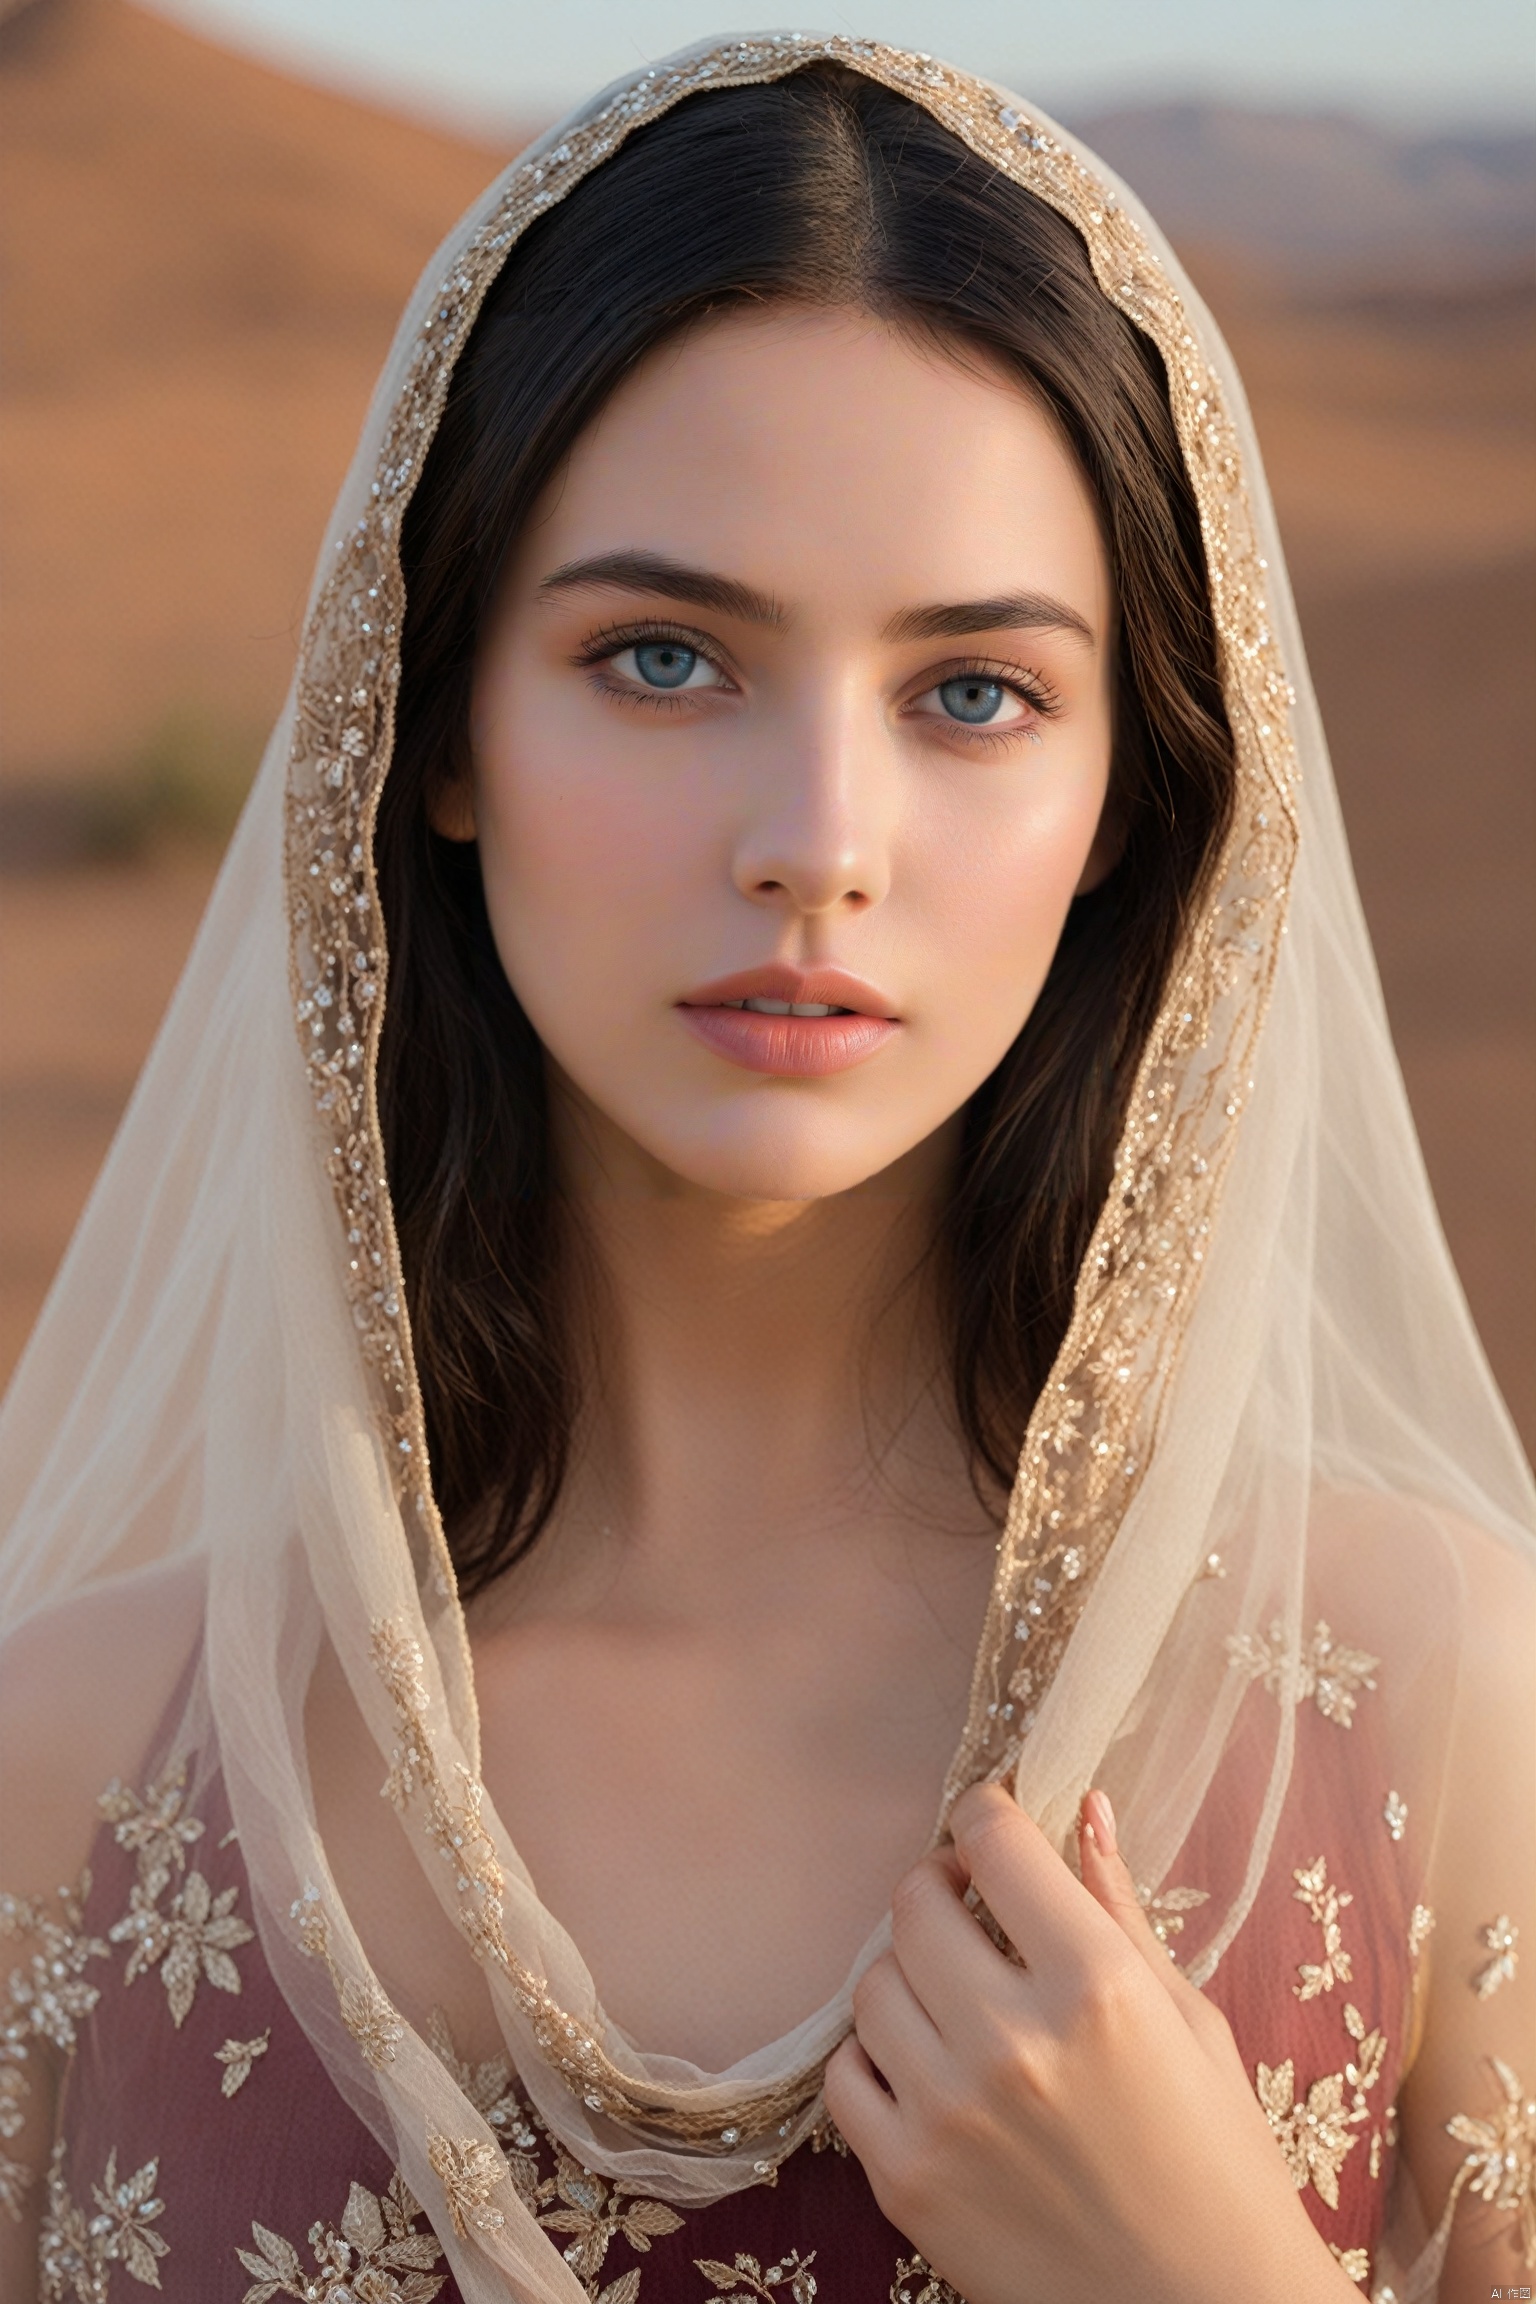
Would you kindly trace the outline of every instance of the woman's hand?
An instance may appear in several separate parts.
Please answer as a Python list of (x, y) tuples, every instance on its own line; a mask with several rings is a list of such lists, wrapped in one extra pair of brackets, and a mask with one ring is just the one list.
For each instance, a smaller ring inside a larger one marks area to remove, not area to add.
[[(855, 2031), (829, 2062), (827, 2109), (868, 2174), (880, 2207), (969, 2304), (1234, 2304), (1343, 2304), (1360, 2296), (1307, 2219), (1221, 2014), (1175, 1970), (1139, 1907), (1103, 1793), (1089, 1794), (1080, 1828), (1081, 1886), (1028, 1817), (999, 1787), (976, 1787), (954, 1809), (954, 1848), (924, 1859), (901, 1881), (893, 1900), (893, 1947), (867, 1970), (854, 1993)], [(997, 1949), (962, 1900), (971, 1883), (1024, 1961), (1019, 1967)]]

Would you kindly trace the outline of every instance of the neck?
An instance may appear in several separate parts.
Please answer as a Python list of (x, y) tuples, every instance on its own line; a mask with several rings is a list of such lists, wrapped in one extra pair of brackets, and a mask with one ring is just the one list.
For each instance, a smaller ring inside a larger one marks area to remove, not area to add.
[(584, 1402), (570, 1476), (553, 1527), (515, 1579), (519, 1607), (633, 1607), (644, 1590), (708, 1614), (745, 1608), (781, 1582), (797, 1544), (904, 1545), (915, 1531), (979, 1524), (948, 1405), (947, 1377), (926, 1259), (954, 1158), (953, 1128), (941, 1131), (874, 1179), (834, 1197), (809, 1202), (745, 1201), (679, 1179), (563, 1085), (556, 1099), (556, 1154), (586, 1272)]

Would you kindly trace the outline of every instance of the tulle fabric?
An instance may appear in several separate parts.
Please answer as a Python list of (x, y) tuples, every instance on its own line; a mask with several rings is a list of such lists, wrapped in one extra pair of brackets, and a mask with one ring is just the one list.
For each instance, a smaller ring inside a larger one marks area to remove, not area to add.
[[(387, 763), (390, 683), (399, 658), (381, 494), (408, 492), (475, 300), (523, 227), (658, 109), (827, 55), (903, 90), (1081, 224), (1106, 287), (1183, 367), (1173, 404), (1205, 519), (1227, 694), (1247, 776), (1238, 832), (1173, 982), (1059, 1370), (1030, 1426), (967, 1726), (946, 1796), (977, 1775), (1001, 1776), (1063, 1846), (1086, 1784), (1107, 1784), (1139, 1879), (1164, 1880), (1219, 1772), (1252, 1679), (1272, 1673), (1268, 1736), (1231, 1786), (1224, 1866), (1179, 1947), (1196, 1981), (1211, 1978), (1266, 1878), (1317, 1624), (1366, 1653), (1420, 1815), (1440, 1802), (1468, 1547), (1531, 1551), (1530, 1476), (1483, 1360), (1436, 1219), (1390, 1041), (1259, 459), (1237, 376), (1211, 319), (1134, 197), (1037, 110), (924, 59), (849, 39), (776, 36), (704, 46), (602, 94), (515, 163), (447, 239), (408, 306), (323, 548), (300, 665), (184, 977), (0, 1420), (0, 1626), (111, 1580), (170, 1570), (200, 1581), (202, 1632), (181, 1743), (224, 1771), (268, 1962), (343, 2095), (379, 2137), (434, 2220), (466, 2298), (580, 2304), (584, 2288), (503, 2176), (495, 2139), (425, 2035), (435, 2004), (480, 2042), (502, 2041), (552, 2130), (588, 2165), (683, 2205), (738, 2189), (797, 2145), (818, 2119), (813, 2072), (848, 2026), (852, 1982), (793, 2033), (716, 2075), (628, 2040), (605, 2017), (579, 1948), (552, 1918), (482, 1789), (470, 1650), (431, 1497), (383, 1178), (368, 1179), (377, 997), (349, 1073), (335, 1037), (303, 825), (333, 766), (357, 782), (354, 823), (365, 825)], [(376, 1803), (359, 1835), (313, 1780), (304, 1720), (317, 1685), (398, 1806)], [(354, 751), (319, 723), (344, 640), (366, 736)], [(339, 856), (346, 903), (369, 889), (367, 858)], [(418, 1913), (409, 1963), (388, 1951), (398, 1909)], [(445, 311), (454, 317), (433, 383), (421, 349)], [(393, 464), (406, 411), (418, 437), (413, 470)], [(1432, 2293), (1430, 2257), (1398, 2293)], [(376, 941), (358, 979), (387, 983)]]

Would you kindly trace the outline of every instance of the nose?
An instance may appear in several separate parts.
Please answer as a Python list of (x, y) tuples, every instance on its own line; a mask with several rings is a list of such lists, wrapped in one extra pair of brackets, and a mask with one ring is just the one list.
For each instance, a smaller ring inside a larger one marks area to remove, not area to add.
[(858, 914), (883, 900), (890, 888), (895, 799), (889, 763), (882, 760), (878, 728), (865, 727), (851, 697), (838, 709), (829, 709), (818, 725), (787, 739), (753, 779), (752, 802), (732, 859), (737, 890), (754, 903), (807, 916)]

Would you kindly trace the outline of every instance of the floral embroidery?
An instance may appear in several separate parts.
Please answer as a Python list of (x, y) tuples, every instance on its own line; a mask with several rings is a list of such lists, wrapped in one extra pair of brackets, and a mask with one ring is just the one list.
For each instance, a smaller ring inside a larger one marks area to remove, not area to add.
[[(789, 2255), (764, 2269), (756, 2256), (738, 2252), (731, 2266), (710, 2258), (696, 2260), (696, 2267), (714, 2286), (716, 2293), (707, 2304), (723, 2304), (723, 2298), (741, 2299), (749, 2296), (763, 2300), (763, 2304), (810, 2304), (817, 2294), (817, 2282), (809, 2268), (815, 2259), (815, 2251), (804, 2257), (795, 2249)], [(776, 2300), (774, 2291), (782, 2291), (784, 2295)]]
[(428, 2161), (442, 2184), (455, 2233), (464, 2238), (473, 2230), (483, 2234), (499, 2230), (505, 2223), (504, 2211), (492, 2204), (492, 2195), (507, 2178), (509, 2172), (496, 2148), (482, 2139), (470, 2138), (457, 2142), (435, 2133), (428, 2137)]
[[(215, 1894), (201, 1871), (186, 1872), (187, 1852), (205, 1833), (203, 1821), (183, 1813), (185, 1765), (149, 1786), (142, 1797), (115, 1779), (97, 1801), (102, 1816), (113, 1825), (116, 1842), (135, 1856), (137, 1876), (127, 1911), (109, 1930), (110, 1941), (132, 1945), (124, 1979), (129, 1985), (150, 1967), (158, 1967), (175, 2027), (180, 2028), (191, 2008), (200, 1979), (237, 1996), (242, 1984), (231, 1952), (253, 1939), (253, 1930), (232, 1911), (239, 1894), (238, 1884)], [(171, 1881), (186, 1874), (167, 1911), (159, 1903)]]
[(1449, 2135), (1470, 2148), (1455, 2178), (1439, 2230), (1448, 2231), (1463, 2187), (1515, 2220), (1523, 2265), (1536, 2266), (1536, 2098), (1527, 2097), (1518, 2077), (1500, 2058), (1489, 2058), (1504, 2101), (1486, 2120), (1459, 2113), (1446, 2124)]
[(426, 2025), (426, 2037), (438, 2057), (473, 2106), (492, 2127), (507, 2136), (525, 2152), (533, 2151), (538, 2139), (513, 2085), (507, 2057), (499, 2055), (473, 2066), (458, 2056), (446, 2018), (441, 2008), (433, 2008)]
[(1324, 1960), (1299, 1964), (1300, 1983), (1292, 1988), (1299, 1999), (1305, 2002), (1333, 1989), (1334, 1982), (1352, 1982), (1352, 1958), (1343, 1946), (1339, 1918), (1340, 1912), (1354, 1901), (1351, 1894), (1329, 1885), (1325, 1858), (1321, 1855), (1311, 1867), (1294, 1869), (1292, 1876), (1297, 1885), (1293, 1892), (1294, 1900), (1306, 1903), (1312, 1918), (1322, 1929)]
[(1374, 1691), (1379, 1658), (1336, 1642), (1327, 1623), (1320, 1619), (1301, 1651), (1290, 1648), (1282, 1622), (1272, 1622), (1268, 1638), (1247, 1632), (1229, 1635), (1225, 1642), (1230, 1668), (1240, 1670), (1282, 1700), (1297, 1704), (1313, 1698), (1320, 1715), (1342, 1727), (1350, 1728), (1361, 1689)]
[(1358, 2284), (1364, 2282), (1369, 2277), (1370, 2265), (1368, 2251), (1364, 2248), (1343, 2249), (1336, 2244), (1329, 2242), (1330, 2252), (1350, 2279)]
[(221, 2080), (221, 2093), (227, 2098), (233, 2098), (249, 2077), (255, 2061), (266, 2053), (270, 2044), (271, 2030), (269, 2026), (259, 2037), (243, 2042), (228, 2038), (215, 2053), (216, 2058), (225, 2068)]
[(1312, 2083), (1304, 2102), (1296, 2100), (1294, 2063), (1289, 2058), (1273, 2069), (1261, 2062), (1257, 2067), (1257, 2095), (1277, 2138), (1298, 2192), (1310, 2182), (1328, 2206), (1337, 2209), (1339, 2172), (1358, 2139), (1347, 2132), (1348, 2117), (1343, 2103), (1344, 2075), (1337, 2072)]
[(1389, 1790), (1382, 1811), (1383, 1820), (1391, 1840), (1396, 1844), (1403, 1839), (1409, 1812), (1407, 1803), (1396, 1790)]
[[(947, 2282), (935, 2274), (921, 2254), (898, 2262), (890, 2294), (890, 2304), (964, 2304)], [(914, 2288), (911, 2283), (920, 2280), (923, 2284)]]
[[(8, 2142), (19, 2133), (25, 2121), (24, 2099), (31, 2091), (25, 2071), (34, 2041), (47, 2042), (66, 2055), (76, 2047), (76, 2024), (90, 2014), (100, 1997), (100, 1987), (86, 1981), (84, 1972), (90, 1960), (109, 1957), (107, 1944), (84, 1933), (84, 1905), (90, 1889), (90, 1871), (84, 1871), (75, 1887), (58, 1890), (59, 1917), (44, 1900), (0, 1895), (0, 1936), (38, 1939), (41, 1945), (27, 1964), (11, 1970), (6, 2001), (0, 2011), (0, 2140)], [(32, 2171), (0, 2150), (0, 2207), (19, 2221), (25, 2195), (33, 2180)]]
[(1473, 1980), (1473, 1987), (1479, 1999), (1487, 1999), (1506, 1982), (1514, 1979), (1518, 1964), (1517, 1944), (1520, 1931), (1506, 1914), (1500, 1914), (1494, 1921), (1486, 1925), (1480, 1932), (1484, 1945), (1493, 1956), (1480, 1970)]
[[(1310, 2182), (1329, 2207), (1338, 2208), (1338, 2174), (1358, 2138), (1347, 2132), (1370, 2120), (1369, 2094), (1379, 2082), (1388, 2043), (1379, 2028), (1368, 2030), (1356, 2006), (1345, 2002), (1342, 2021), (1355, 2049), (1340, 2071), (1313, 2081), (1303, 2102), (1297, 2099), (1294, 2064), (1289, 2058), (1274, 2069), (1261, 2062), (1256, 2069), (1256, 2089), (1270, 2126), (1276, 2135), (1298, 2191)], [(1321, 1860), (1305, 1874), (1304, 1897), (1317, 1893), (1326, 1904), (1326, 1874)], [(1379, 2171), (1379, 2139), (1372, 2138), (1371, 2174)], [(1332, 1955), (1335, 1974), (1347, 1978), (1336, 1951)]]
[(1432, 1908), (1422, 1903), (1415, 1903), (1410, 1917), (1408, 1931), (1408, 1948), (1411, 1959), (1416, 1963), (1436, 1923), (1436, 1916)]
[(300, 2299), (302, 2304), (342, 2304), (354, 2298), (361, 2304), (428, 2304), (441, 2291), (446, 2275), (432, 2270), (444, 2252), (434, 2233), (415, 2229), (422, 2211), (397, 2172), (379, 2198), (354, 2181), (337, 2230), (316, 2222), (307, 2234), (317, 2270), (307, 2274), (292, 2243), (253, 2221), (252, 2232), (261, 2254), (237, 2248), (238, 2261), (254, 2276), (241, 2304), (267, 2304), (278, 2295)]
[(135, 1856), (138, 1878), (154, 1902), (171, 1879), (185, 1871), (186, 1852), (206, 1830), (202, 1821), (182, 1813), (186, 1773), (184, 1762), (162, 1780), (148, 1785), (142, 1798), (115, 1778), (97, 1800), (98, 1811), (113, 1825), (116, 1843)]
[(575, 2235), (563, 2254), (577, 2276), (590, 2284), (601, 2271), (612, 2239), (621, 2236), (638, 2252), (649, 2252), (652, 2240), (682, 2228), (683, 2219), (672, 2209), (657, 2200), (641, 2197), (642, 2187), (623, 2182), (612, 2183), (584, 2168), (568, 2152), (560, 2150), (558, 2176), (538, 2188), (540, 2201), (552, 2194), (561, 2205), (541, 2211), (538, 2222), (550, 2231)]
[(372, 1976), (360, 1979), (346, 1975), (335, 1958), (330, 1942), (329, 1927), (316, 1887), (309, 1883), (290, 1911), (298, 1922), (300, 1948), (307, 1956), (319, 1959), (328, 1970), (337, 1998), (339, 2013), (367, 2063), (376, 2070), (394, 2059), (405, 2028), (388, 1997)]
[(118, 2180), (115, 2150), (109, 2155), (101, 2184), (91, 2187), (97, 2213), (89, 2218), (71, 2197), (64, 2175), (65, 2144), (61, 2141), (53, 2151), (48, 2180), (48, 2203), (41, 2226), (39, 2249), (40, 2296), (46, 2304), (72, 2296), (84, 2304), (106, 2304), (114, 2265), (120, 2264), (136, 2282), (159, 2289), (158, 2261), (169, 2253), (167, 2242), (152, 2228), (165, 2206), (156, 2193), (158, 2160), (150, 2160), (130, 2178)]
[(179, 2030), (191, 2008), (200, 1978), (226, 1993), (239, 1995), (242, 1983), (231, 1951), (253, 1940), (253, 1930), (232, 1911), (239, 1895), (238, 1882), (215, 1895), (205, 1877), (197, 1870), (190, 1872), (165, 1914), (160, 1912), (147, 1886), (134, 1885), (129, 1912), (109, 1929), (111, 1941), (133, 1943), (124, 1981), (129, 1985), (150, 1966), (158, 1965), (174, 2024)]
[[(1385, 2036), (1378, 2028), (1367, 2031), (1362, 2017), (1352, 2004), (1346, 2003), (1343, 2012), (1345, 2026), (1357, 2048), (1357, 2054), (1345, 2065), (1344, 2076), (1353, 2091), (1350, 2115), (1351, 2124), (1361, 2123), (1369, 2117), (1368, 2094), (1376, 2086), (1384, 2063), (1387, 2045)], [(1371, 2173), (1375, 2175), (1378, 2171), (1373, 2165)]]
[(1209, 1901), (1209, 1892), (1193, 1888), (1174, 1886), (1155, 1893), (1149, 1884), (1136, 1883), (1135, 1893), (1150, 1922), (1154, 1934), (1169, 1952), (1170, 1958), (1177, 1957), (1168, 1939), (1183, 1932), (1186, 1913)]

